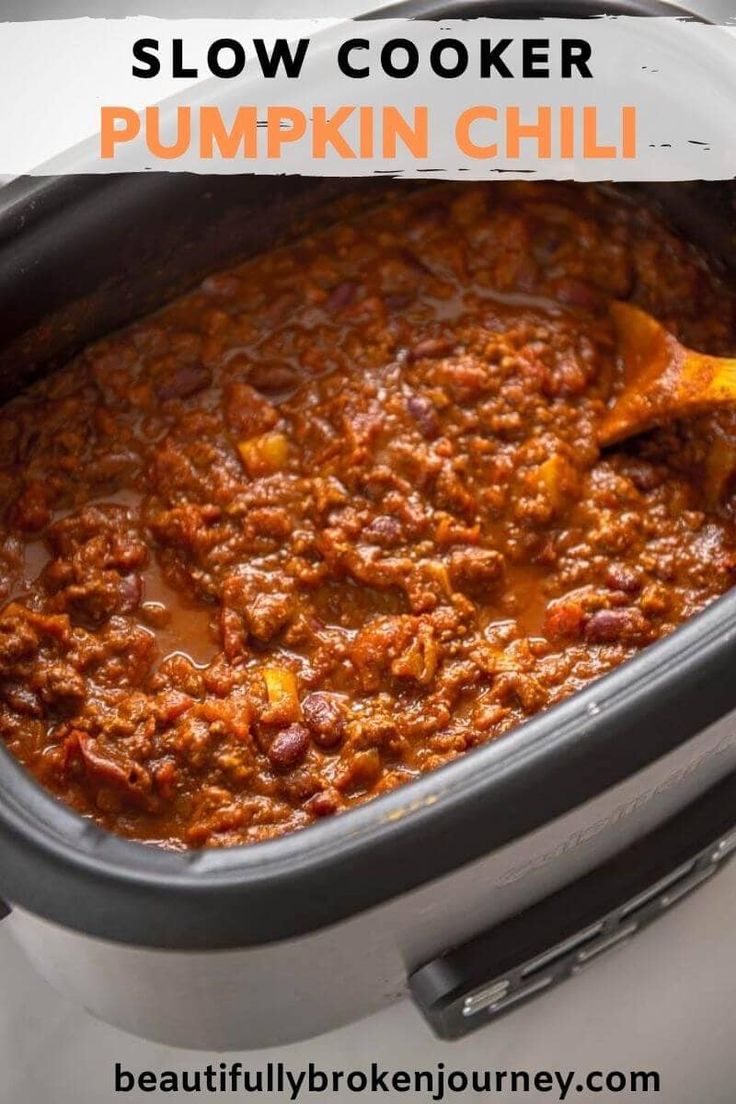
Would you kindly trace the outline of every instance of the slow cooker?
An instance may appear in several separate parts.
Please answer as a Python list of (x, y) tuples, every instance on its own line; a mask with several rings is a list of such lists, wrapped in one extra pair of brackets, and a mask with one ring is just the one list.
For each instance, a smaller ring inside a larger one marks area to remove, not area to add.
[[(318, 1034), (379, 1009), (409, 993), (440, 1036), (455, 1038), (543, 992), (623, 941), (713, 875), (736, 848), (736, 589), (675, 632), (576, 696), (437, 772), (342, 816), (293, 835), (246, 848), (181, 853), (152, 849), (110, 835), (50, 798), (0, 747), (0, 888), (9, 929), (43, 976), (102, 1018), (139, 1035), (172, 1044), (223, 1049), (275, 1045)], [(147, 312), (221, 266), (321, 224), (336, 199), (349, 190), (368, 203), (379, 182), (145, 173), (105, 176), (81, 175), (17, 180), (0, 194), (0, 389), (6, 397), (62, 362), (86, 342)], [(686, 235), (727, 264), (733, 264), (736, 215), (733, 185), (700, 183), (644, 188)], [(390, 13), (423, 17), (538, 14), (538, 2), (403, 4)], [(675, 14), (669, 5), (621, 0), (602, 6), (608, 13)], [(554, 15), (600, 15), (600, 7), (577, 0), (558, 0)]]

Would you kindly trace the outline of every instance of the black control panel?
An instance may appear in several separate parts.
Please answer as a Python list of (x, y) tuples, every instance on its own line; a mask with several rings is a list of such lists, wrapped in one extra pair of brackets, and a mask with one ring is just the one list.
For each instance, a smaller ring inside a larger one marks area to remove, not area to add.
[(605, 864), (532, 907), (417, 969), (408, 980), (413, 998), (437, 1035), (444, 1039), (456, 1039), (500, 1017), (587, 968), (608, 951), (621, 946), (711, 878), (736, 851), (736, 773), (706, 793), (698, 801)]

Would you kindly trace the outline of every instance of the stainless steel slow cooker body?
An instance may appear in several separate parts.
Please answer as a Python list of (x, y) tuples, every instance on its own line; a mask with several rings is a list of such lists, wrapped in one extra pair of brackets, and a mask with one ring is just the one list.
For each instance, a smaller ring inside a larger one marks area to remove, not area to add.
[[(730, 593), (672, 635), (580, 694), (465, 758), (346, 815), (277, 841), (223, 851), (168, 853), (118, 839), (80, 818), (43, 792), (6, 752), (0, 748), (0, 893), (11, 905), (5, 923), (44, 976), (106, 1020), (141, 1035), (176, 1044), (224, 1049), (278, 1044), (316, 1034), (380, 1008), (406, 994), (409, 976), (453, 949), (527, 910), (644, 839), (736, 769), (736, 592)], [(19, 180), (0, 195), (0, 386), (7, 395), (60, 362), (87, 341), (153, 308), (215, 268), (318, 224), (351, 183), (299, 179), (140, 175)], [(664, 185), (656, 194), (688, 235), (732, 259), (734, 230), (733, 190), (725, 185)], [(538, 3), (403, 5), (391, 13), (442, 16), (539, 12)], [(622, 1), (603, 5), (606, 11), (661, 14), (673, 8)], [(707, 805), (719, 811), (712, 832), (722, 836), (730, 792), (720, 788)], [(554, 14), (593, 14), (594, 5), (562, 0)], [(369, 200), (376, 181), (357, 187)]]

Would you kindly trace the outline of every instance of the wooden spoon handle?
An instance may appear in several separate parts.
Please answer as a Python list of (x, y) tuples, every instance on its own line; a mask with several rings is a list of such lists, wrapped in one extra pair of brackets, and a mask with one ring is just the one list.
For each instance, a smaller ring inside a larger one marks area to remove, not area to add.
[(688, 350), (682, 366), (676, 398), (678, 406), (685, 412), (689, 409), (706, 409), (728, 403), (736, 403), (736, 359), (714, 357)]
[(624, 386), (606, 413), (599, 430), (599, 443), (604, 447), (676, 419), (713, 410), (724, 405), (736, 405), (736, 359), (720, 358), (696, 352), (685, 347), (658, 322), (644, 311), (625, 303), (617, 303), (612, 305), (612, 315), (617, 332), (624, 375)]

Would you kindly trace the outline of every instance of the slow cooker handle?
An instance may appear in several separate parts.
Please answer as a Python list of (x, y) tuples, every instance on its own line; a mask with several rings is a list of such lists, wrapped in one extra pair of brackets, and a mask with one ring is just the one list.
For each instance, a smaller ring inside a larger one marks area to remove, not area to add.
[(10, 914), (11, 910), (9, 905), (0, 898), (0, 921)]
[(625, 942), (714, 875), (736, 852), (736, 833), (733, 810), (736, 797), (736, 773), (729, 776), (685, 810), (600, 867), (532, 907), (414, 971), (408, 979), (413, 998), (437, 1035), (446, 1039), (458, 1038), (568, 979), (603, 953)]

